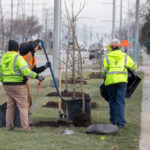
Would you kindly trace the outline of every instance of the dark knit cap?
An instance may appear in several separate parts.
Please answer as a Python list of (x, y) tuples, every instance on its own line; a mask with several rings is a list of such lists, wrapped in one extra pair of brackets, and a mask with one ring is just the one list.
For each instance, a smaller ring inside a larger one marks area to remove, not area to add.
[(41, 40), (37, 39), (36, 40), (31, 42), (31, 47), (33, 50), (40, 44)]
[(21, 43), (20, 48), (20, 50), (21, 52), (27, 50), (32, 51), (40, 44), (41, 40), (37, 39), (37, 40), (24, 43)]
[(18, 42), (17, 42), (14, 40), (9, 40), (8, 45), (8, 51), (18, 51), (19, 50), (19, 46)]

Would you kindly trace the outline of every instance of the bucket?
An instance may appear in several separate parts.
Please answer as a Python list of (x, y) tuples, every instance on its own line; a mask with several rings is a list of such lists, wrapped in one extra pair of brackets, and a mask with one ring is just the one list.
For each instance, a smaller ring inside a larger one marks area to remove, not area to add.
[[(6, 107), (8, 106), (4, 105), (6, 106), (0, 106), (0, 127), (6, 127)], [(21, 127), (20, 118), (20, 114), (18, 109), (17, 106), (15, 110), (14, 121), (14, 126), (17, 127)]]
[[(68, 116), (68, 120), (73, 120), (75, 116), (81, 114), (82, 110), (82, 99), (71, 99), (73, 100), (68, 100), (66, 101)], [(85, 99), (85, 111), (89, 117), (90, 119), (91, 113), (91, 102), (90, 104), (91, 99), (89, 98), (87, 99)]]

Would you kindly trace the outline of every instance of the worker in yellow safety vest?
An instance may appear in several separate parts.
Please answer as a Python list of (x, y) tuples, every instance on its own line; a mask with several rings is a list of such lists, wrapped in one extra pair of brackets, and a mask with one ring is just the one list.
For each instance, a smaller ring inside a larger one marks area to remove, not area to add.
[[(36, 66), (36, 62), (35, 53), (40, 50), (42, 49), (40, 45), (41, 41), (42, 40), (36, 39), (36, 40), (24, 43), (21, 43), (20, 46), (20, 51), (19, 51), (21, 56), (25, 59), (28, 64), (28, 65), (30, 69), (31, 70), (37, 73), (38, 74), (42, 72), (51, 65), (48, 62), (44, 65), (40, 67), (38, 67)], [(26, 85), (28, 93), (28, 98), (29, 108), (28, 110), (29, 112), (32, 104), (32, 99), (31, 95), (28, 81), (27, 80)]]
[(28, 131), (29, 130), (28, 121), (28, 108), (27, 93), (27, 89), (25, 85), (26, 81), (26, 78), (30, 78), (35, 79), (35, 78), (42, 81), (44, 78), (36, 73), (32, 71), (28, 68), (28, 65), (24, 59), (20, 56), (18, 52), (19, 50), (19, 45), (16, 41), (12, 40), (10, 40), (8, 46), (8, 52), (2, 55), (2, 58), (0, 64), (0, 82), (2, 82), (4, 90), (6, 94), (7, 100), (6, 122), (7, 129), (9, 130), (13, 130), (14, 128), (13, 121), (16, 104), (18, 108), (20, 113), (20, 115), (21, 125), (24, 131)]
[(110, 109), (110, 120), (113, 124), (117, 124), (119, 128), (125, 127), (124, 126), (126, 122), (124, 116), (125, 100), (127, 87), (128, 73), (127, 69), (134, 71), (137, 67), (137, 66), (130, 56), (129, 56), (121, 51), (121, 44), (119, 40), (117, 39), (113, 39), (110, 44), (112, 51), (109, 52), (103, 60), (104, 67), (102, 72), (105, 77), (105, 84), (107, 91)]

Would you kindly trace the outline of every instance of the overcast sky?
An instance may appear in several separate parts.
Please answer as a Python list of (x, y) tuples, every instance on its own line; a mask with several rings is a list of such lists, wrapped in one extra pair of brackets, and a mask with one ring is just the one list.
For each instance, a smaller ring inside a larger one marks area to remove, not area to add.
[[(104, 35), (104, 33), (110, 34), (111, 36), (112, 26), (112, 21), (111, 23), (112, 17), (112, 4), (113, 0), (87, 0), (87, 3), (83, 11), (81, 12), (80, 17), (82, 17), (79, 22), (78, 27), (79, 25), (79, 28), (83, 29), (83, 24), (86, 25), (90, 33), (91, 26), (92, 28), (93, 34), (99, 33), (100, 36)], [(54, 1), (52, 0), (34, 0), (35, 5), (34, 6), (34, 15), (38, 15), (41, 21), (39, 21), (43, 24), (44, 24), (42, 16), (44, 12), (43, 10), (47, 8), (48, 8), (50, 14), (53, 14), (53, 9)], [(22, 13), (22, 11), (23, 9), (27, 15), (30, 16), (32, 15), (32, 9), (31, 5), (33, 0), (13, 0), (14, 2), (14, 17), (15, 17), (20, 14), (21, 15)], [(10, 15), (11, 9), (10, 8), (11, 0), (1, 0), (3, 5), (2, 4), (4, 15), (5, 13), (4, 17), (10, 18), (11, 14)], [(116, 0), (117, 5), (116, 10), (116, 21), (117, 19), (116, 27), (120, 28), (119, 27), (120, 13), (120, 0)], [(128, 0), (123, 0), (123, 18), (126, 18), (127, 16), (128, 4)], [(135, 1), (137, 0), (130, 0), (130, 8), (133, 10), (135, 10)], [(65, 12), (64, 5), (64, 1), (66, 2), (69, 0), (62, 0), (62, 14), (66, 13)], [(78, 3), (82, 0), (74, 0), (76, 5), (78, 6)], [(22, 8), (22, 3), (24, 2), (26, 3), (25, 8), (25, 9)], [(19, 8), (19, 9), (17, 12), (18, 1), (20, 1)], [(141, 0), (142, 4), (145, 0)], [(108, 3), (109, 4), (104, 4), (104, 3)], [(77, 9), (79, 8), (74, 7)]]

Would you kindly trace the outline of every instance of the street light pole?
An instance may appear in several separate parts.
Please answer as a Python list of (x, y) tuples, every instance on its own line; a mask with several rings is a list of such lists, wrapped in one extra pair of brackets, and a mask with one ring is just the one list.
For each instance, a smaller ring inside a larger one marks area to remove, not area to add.
[(127, 43), (128, 47), (127, 45), (128, 51), (128, 55), (129, 53), (130, 49), (129, 46), (130, 39), (129, 41), (130, 37), (130, 32), (129, 34), (130, 28), (130, 15), (129, 17), (130, 13), (130, 0), (128, 0), (128, 26), (127, 30), (128, 28), (127, 33), (127, 41), (128, 45)]
[(140, 0), (136, 0), (136, 16), (135, 29), (135, 45), (134, 56), (134, 60), (136, 64), (138, 62), (138, 58), (139, 46), (139, 6)]
[(11, 29), (10, 34), (10, 39), (13, 39), (13, 0), (11, 0), (11, 26), (10, 31)]
[(112, 39), (113, 39), (115, 34), (116, 20), (116, 0), (113, 0), (113, 15), (112, 28)]
[(53, 31), (54, 35), (54, 43), (53, 58), (53, 68), (56, 80), (58, 81), (59, 77), (59, 65), (60, 49), (60, 36), (61, 20), (61, 0), (54, 0), (54, 33)]
[(122, 0), (120, 0), (120, 42), (122, 39)]

